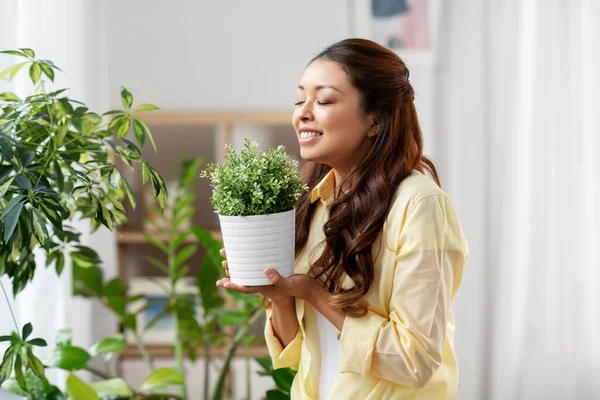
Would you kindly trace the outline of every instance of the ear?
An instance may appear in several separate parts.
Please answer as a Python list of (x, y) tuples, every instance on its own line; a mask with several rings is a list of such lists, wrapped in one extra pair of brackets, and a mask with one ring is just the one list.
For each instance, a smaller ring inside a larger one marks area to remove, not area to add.
[(379, 131), (380, 127), (379, 117), (375, 115), (371, 115), (373, 116), (369, 116), (371, 123), (369, 130), (367, 133), (367, 137), (373, 137), (377, 135)]

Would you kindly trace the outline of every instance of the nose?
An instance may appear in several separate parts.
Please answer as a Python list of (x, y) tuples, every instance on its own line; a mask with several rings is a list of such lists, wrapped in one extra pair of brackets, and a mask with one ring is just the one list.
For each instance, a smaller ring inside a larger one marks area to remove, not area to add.
[(299, 110), (299, 117), (300, 121), (306, 122), (307, 121), (311, 121), (315, 118), (312, 112), (312, 107), (310, 106), (308, 100), (301, 105), (301, 106)]

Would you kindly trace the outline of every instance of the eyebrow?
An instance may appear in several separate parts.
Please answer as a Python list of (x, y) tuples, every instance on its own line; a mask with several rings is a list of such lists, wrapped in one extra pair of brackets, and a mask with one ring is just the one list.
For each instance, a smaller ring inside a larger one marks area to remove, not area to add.
[[(342, 91), (332, 85), (317, 85), (315, 88), (316, 91), (323, 89), (332, 89), (337, 91), (340, 93), (342, 93)], [(298, 88), (302, 90), (304, 90), (304, 88), (302, 85), (298, 85)]]

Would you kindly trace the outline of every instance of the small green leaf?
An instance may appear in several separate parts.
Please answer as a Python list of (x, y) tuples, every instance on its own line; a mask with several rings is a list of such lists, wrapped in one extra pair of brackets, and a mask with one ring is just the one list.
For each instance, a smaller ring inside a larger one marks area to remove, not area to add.
[(100, 400), (97, 394), (92, 387), (87, 384), (80, 379), (72, 373), (68, 376), (66, 388), (67, 392), (69, 396), (70, 400)]
[(58, 254), (56, 261), (55, 267), (57, 275), (59, 275), (60, 276), (64, 268), (65, 262), (64, 254), (62, 252)]
[(0, 198), (2, 198), (8, 190), (15, 178), (15, 176), (8, 178), (5, 182), (0, 185)]
[(112, 398), (118, 396), (132, 396), (133, 392), (132, 391), (124, 380), (119, 378), (115, 378), (91, 384), (91, 388), (94, 389), (98, 396), (102, 398), (108, 397)]
[(108, 111), (102, 114), (103, 116), (117, 114), (123, 114), (125, 113), (121, 110), (112, 110)]
[(27, 339), (32, 332), (33, 328), (31, 323), (27, 323), (22, 329), (22, 338), (23, 340), (27, 340)]
[(40, 214), (38, 210), (32, 207), (32, 218), (31, 222), (33, 227), (33, 233), (36, 238), (42, 247), (48, 251), (50, 242), (49, 237), (48, 231), (44, 221)]
[(17, 64), (11, 66), (0, 72), (0, 80), (1, 80), (5, 79), (8, 75), (8, 81), (12, 81), (12, 80), (16, 75), (25, 65), (29, 64), (29, 62), (25, 62)]
[(140, 388), (140, 391), (144, 391), (164, 386), (171, 385), (179, 385), (183, 384), (184, 380), (180, 373), (170, 368), (159, 368), (153, 372), (145, 379)]
[(62, 369), (71, 371), (83, 369), (91, 358), (91, 356), (88, 352), (81, 348), (73, 346), (59, 346), (53, 350), (49, 358), (49, 365)]
[(115, 167), (111, 172), (109, 176), (109, 182), (111, 186), (117, 189), (121, 188), (120, 187), (121, 175), (118, 170)]
[(134, 129), (138, 129), (141, 135), (143, 131), (143, 135), (149, 139), (156, 153), (157, 149), (157, 148), (151, 132), (148, 126), (142, 121), (135, 119), (134, 120)]
[(292, 383), (295, 375), (294, 371), (288, 368), (281, 368), (273, 371), (272, 375), (277, 387), (286, 392), (290, 392)]
[(117, 127), (117, 136), (118, 138), (122, 138), (126, 136), (129, 131), (131, 122), (129, 118), (127, 117), (123, 117), (119, 123)]
[(151, 104), (142, 104), (138, 106), (137, 106), (135, 110), (135, 112), (141, 112), (146, 111), (159, 110), (159, 107), (156, 106)]
[(15, 378), (19, 385), (22, 389), (26, 389), (26, 385), (24, 375), (23, 376), (22, 364), (21, 355), (17, 352), (15, 359), (14, 371), (15, 373)]
[(2, 92), (4, 93), (0, 93), (0, 100), (7, 101), (20, 101), (20, 99), (18, 96), (11, 92)]
[(35, 157), (35, 153), (31, 151), (24, 152), (21, 158), (22, 165), (25, 167), (27, 167), (31, 164)]
[(41, 347), (45, 347), (47, 346), (47, 342), (44, 339), (40, 338), (34, 338), (36, 339), (29, 340), (28, 343), (32, 345)]
[(20, 50), (24, 53), (31, 58), (33, 58), (35, 57), (35, 53), (32, 49), (28, 48), (21, 48), (18, 50)]
[(0, 342), (9, 341), (14, 342), (18, 340), (14, 337), (12, 336), (2, 335), (4, 336), (0, 336)]
[(90, 349), (90, 353), (93, 357), (97, 355), (102, 354), (116, 353), (124, 350), (127, 346), (124, 339), (123, 335), (119, 334), (111, 337), (106, 338), (100, 341), (93, 345)]
[(6, 379), (8, 379), (11, 374), (13, 365), (14, 347), (10, 346), (6, 351), (4, 355), (2, 363), (0, 365), (0, 387)]
[(125, 185), (125, 190), (133, 210), (135, 210), (136, 206), (136, 200), (135, 195), (133, 191), (128, 182), (124, 179), (123, 180), (123, 181)]
[(40, 63), (38, 64), (44, 74), (53, 82), (54, 82), (54, 72), (52, 68), (47, 65), (43, 63)]
[(35, 374), (37, 376), (40, 378), (44, 378), (45, 376), (45, 369), (42, 363), (33, 353), (31, 348), (27, 348), (28, 361), (28, 365), (32, 370)]
[(173, 267), (176, 268), (180, 266), (181, 265), (194, 254), (195, 254), (197, 249), (197, 245), (191, 244), (182, 249), (181, 251), (177, 252), (177, 254), (174, 261)]
[(31, 66), (29, 72), (29, 74), (33, 83), (35, 84), (40, 80), (41, 74), (42, 73), (40, 65), (36, 62), (33, 62)]
[(147, 241), (165, 253), (168, 253), (169, 251), (167, 246), (164, 242), (157, 238), (148, 234), (144, 234), (144, 237), (146, 241)]
[(133, 97), (131, 93), (124, 87), (121, 87), (121, 96), (122, 102), (124, 107), (129, 109), (132, 105), (133, 101)]
[(2, 215), (0, 218), (3, 218), (5, 222), (4, 233), (4, 241), (8, 242), (12, 236), (16, 227), (17, 223), (24, 205), (23, 201), (19, 200), (11, 207), (11, 203), (16, 199), (20, 197), (24, 198), (25, 196), (21, 195), (15, 197), (9, 202), (4, 210)]
[(4, 51), (0, 51), (0, 54), (7, 54), (14, 55), (27, 58), (27, 54), (22, 52), (23, 51), (11, 50), (2, 50)]
[(146, 184), (150, 175), (149, 170), (149, 168), (146, 162), (142, 162), (141, 170), (142, 180), (142, 184)]
[(133, 120), (134, 124), (134, 133), (139, 144), (142, 149), (145, 145), (145, 141), (146, 137), (144, 129), (140, 122), (135, 119)]
[(219, 323), (223, 326), (233, 326), (242, 324), (247, 320), (246, 316), (241, 315), (239, 311), (227, 310), (219, 310), (218, 315), (218, 319)]

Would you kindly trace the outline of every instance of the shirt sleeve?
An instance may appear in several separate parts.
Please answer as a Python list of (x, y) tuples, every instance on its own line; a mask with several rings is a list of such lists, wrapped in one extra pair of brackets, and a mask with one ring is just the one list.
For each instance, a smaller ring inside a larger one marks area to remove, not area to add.
[(408, 208), (404, 222), (399, 234), (388, 317), (369, 310), (366, 316), (358, 318), (346, 317), (340, 337), (341, 351), (341, 371), (377, 377), (410, 387), (423, 387), (428, 383), (440, 365), (453, 292), (453, 281), (460, 276), (467, 257), (466, 243), (452, 206), (445, 194), (425, 196)]
[(272, 359), (274, 369), (285, 368), (291, 368), (298, 371), (299, 366), (303, 336), (300, 328), (292, 341), (284, 348), (281, 344), (279, 340), (275, 335), (272, 325), (272, 309), (268, 308), (266, 311), (265, 339), (269, 354)]

